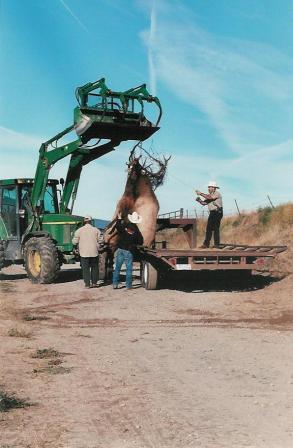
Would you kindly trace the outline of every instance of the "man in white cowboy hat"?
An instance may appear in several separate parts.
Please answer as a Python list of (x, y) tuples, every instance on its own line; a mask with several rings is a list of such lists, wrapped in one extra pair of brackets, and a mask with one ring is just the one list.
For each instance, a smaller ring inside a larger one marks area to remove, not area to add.
[(116, 225), (116, 229), (118, 233), (119, 237), (118, 244), (118, 248), (116, 252), (115, 267), (113, 274), (113, 288), (117, 290), (118, 286), (120, 273), (120, 271), (124, 262), (126, 266), (126, 289), (131, 289), (132, 287), (133, 256), (137, 246), (143, 244), (143, 238), (138, 228), (137, 224), (142, 223), (142, 218), (135, 210), (133, 213), (127, 215), (127, 221), (122, 220), (121, 214), (118, 214), (118, 217)]
[(220, 244), (220, 226), (221, 220), (223, 216), (223, 211), (222, 196), (218, 190), (219, 188), (215, 181), (210, 181), (208, 185), (208, 194), (203, 193), (196, 189), (196, 193), (198, 196), (195, 200), (204, 206), (208, 205), (209, 213), (209, 217), (207, 223), (205, 239), (201, 248), (209, 248), (213, 232), (214, 234), (214, 247), (217, 248)]
[(92, 217), (88, 215), (84, 217), (84, 225), (76, 230), (72, 241), (74, 245), (78, 245), (78, 248), (80, 256), (80, 260), (84, 282), (86, 288), (95, 287), (97, 286), (98, 279), (99, 275), (98, 262), (98, 249), (99, 241), (101, 233), (100, 230), (93, 226), (92, 225)]

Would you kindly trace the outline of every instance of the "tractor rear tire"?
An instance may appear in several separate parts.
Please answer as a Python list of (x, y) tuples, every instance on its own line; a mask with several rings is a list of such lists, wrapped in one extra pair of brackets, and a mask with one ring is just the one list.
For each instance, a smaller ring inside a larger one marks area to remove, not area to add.
[(142, 263), (141, 272), (141, 279), (142, 285), (145, 289), (149, 290), (153, 290), (157, 289), (158, 285), (158, 271), (153, 266), (150, 262), (145, 261)]
[(4, 267), (5, 263), (5, 245), (4, 241), (0, 240), (0, 270)]
[(26, 242), (24, 250), (24, 261), (27, 274), (30, 280), (34, 283), (48, 284), (54, 282), (58, 276), (60, 269), (60, 263), (57, 248), (52, 239), (45, 237), (32, 237)]

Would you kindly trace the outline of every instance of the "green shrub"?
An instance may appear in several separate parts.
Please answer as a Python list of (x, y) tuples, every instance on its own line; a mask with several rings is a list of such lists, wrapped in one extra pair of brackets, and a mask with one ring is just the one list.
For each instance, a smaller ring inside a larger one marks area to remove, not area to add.
[(273, 208), (271, 207), (266, 207), (258, 209), (259, 215), (259, 220), (261, 224), (265, 226), (266, 225), (270, 222), (272, 213), (273, 212)]
[(10, 396), (4, 392), (0, 390), (0, 412), (6, 412), (10, 410), (10, 409), (19, 408), (24, 408), (30, 406), (31, 406), (31, 404), (14, 396)]

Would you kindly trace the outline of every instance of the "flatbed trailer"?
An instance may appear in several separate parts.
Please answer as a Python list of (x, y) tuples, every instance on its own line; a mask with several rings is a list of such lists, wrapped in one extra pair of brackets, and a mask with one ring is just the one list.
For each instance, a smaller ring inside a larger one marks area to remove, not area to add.
[(174, 218), (158, 219), (158, 231), (167, 228), (182, 228), (189, 245), (190, 249), (168, 249), (165, 241), (161, 242), (157, 242), (153, 248), (140, 247), (141, 263), (141, 273), (142, 285), (147, 289), (157, 289), (160, 276), (169, 271), (229, 271), (244, 271), (248, 273), (263, 266), (265, 259), (271, 259), (280, 253), (286, 250), (288, 246), (268, 246), (264, 245), (254, 246), (227, 243), (221, 244), (216, 248), (201, 249), (196, 247), (196, 219)]

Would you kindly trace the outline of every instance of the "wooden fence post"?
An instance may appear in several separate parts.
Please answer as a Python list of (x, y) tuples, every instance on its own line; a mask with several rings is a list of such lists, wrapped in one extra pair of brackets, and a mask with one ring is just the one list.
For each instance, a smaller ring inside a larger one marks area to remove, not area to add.
[(276, 208), (275, 207), (272, 202), (269, 195), (267, 195), (267, 197), (269, 201), (272, 208)]
[(237, 203), (236, 199), (234, 199), (236, 206), (239, 216), (241, 216), (241, 214)]

